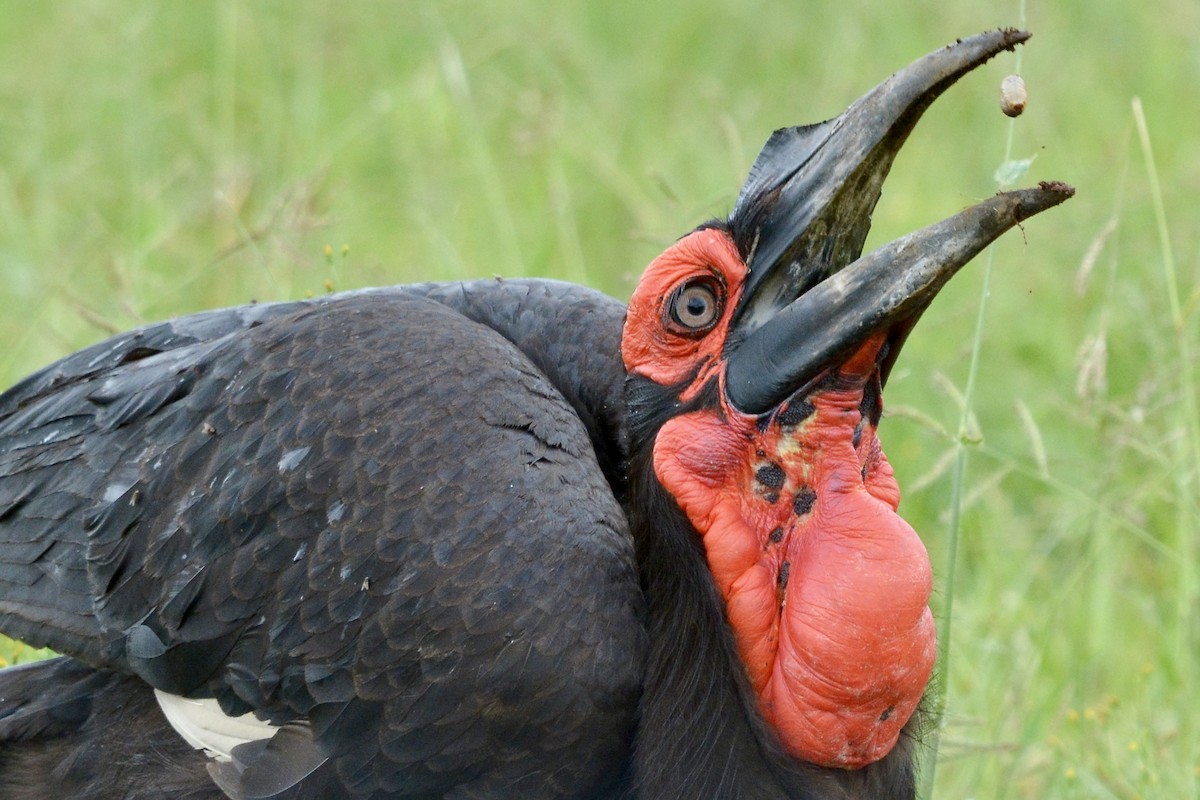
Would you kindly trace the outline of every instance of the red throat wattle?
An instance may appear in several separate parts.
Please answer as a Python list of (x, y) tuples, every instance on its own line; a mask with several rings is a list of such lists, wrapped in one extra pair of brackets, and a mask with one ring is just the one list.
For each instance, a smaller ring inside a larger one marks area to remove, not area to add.
[(896, 514), (900, 492), (872, 427), (863, 420), (859, 408), (880, 342), (876, 339), (838, 372), (832, 387), (776, 411), (762, 427), (757, 419), (726, 410), (697, 411), (671, 420), (660, 431), (654, 449), (655, 471), (703, 538), (709, 566), (724, 600), (740, 653), (764, 715), (790, 754), (824, 766), (859, 768), (889, 753), (919, 702), (932, 671), (936, 653), (934, 620), (928, 607), (932, 577), (927, 552), (913, 529)]
[[(877, 357), (886, 336), (878, 333), (805, 397), (795, 397), (765, 416), (744, 415), (725, 403), (674, 417), (660, 428), (653, 450), (655, 474), (703, 538), (708, 564), (726, 607), (727, 616), (763, 716), (791, 755), (825, 767), (860, 768), (890, 753), (924, 692), (936, 658), (935, 624), (928, 606), (933, 577), (927, 553), (916, 532), (896, 513), (900, 492), (870, 419), (863, 419), (863, 398), (869, 391), (877, 404)], [(716, 231), (702, 231), (678, 243), (706, 233), (706, 264), (716, 264), (735, 287), (745, 270), (735, 252)], [(689, 361), (698, 378), (685, 395), (717, 374), (719, 352), (694, 342)], [(639, 373), (665, 370), (667, 361), (648, 359)], [(668, 265), (695, 257), (693, 246), (680, 255), (676, 247)], [(636, 366), (635, 352), (626, 351), (626, 365)], [(665, 384), (668, 374), (647, 375)]]

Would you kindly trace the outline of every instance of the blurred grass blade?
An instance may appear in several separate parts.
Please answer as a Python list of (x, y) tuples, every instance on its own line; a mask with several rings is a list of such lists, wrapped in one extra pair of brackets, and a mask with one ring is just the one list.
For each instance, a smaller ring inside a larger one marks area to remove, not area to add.
[[(945, 561), (943, 607), (936, 627), (939, 653), (932, 684), (936, 687), (933, 713), (934, 727), (930, 737), (930, 755), (921, 776), (919, 795), (926, 800), (932, 800), (935, 786), (939, 744), (944, 723), (949, 685), (952, 644), (952, 627), (959, 540), (965, 488), (968, 444), (981, 444), (982, 438), (972, 407), (979, 366), (986, 308), (995, 251), (995, 243), (987, 248), (965, 391), (962, 395), (961, 410), (957, 435), (953, 450), (954, 458)], [(1009, 118), (1002, 165), (1012, 160), (1015, 119)], [(1026, 29), (1026, 0), (1018, 0), (1018, 29)], [(1020, 75), (1024, 48), (1016, 48), (1014, 62), (1014, 74)], [(943, 384), (953, 391), (953, 383), (947, 380)]]
[(1019, 397), (1015, 402), (1016, 411), (1031, 445), (1034, 460), (1038, 467), (1039, 473), (1042, 477), (1048, 477), (1049, 473), (1046, 448), (1039, 428), (1029, 408)]
[[(1181, 666), (1188, 664), (1194, 651), (1196, 608), (1198, 598), (1198, 561), (1200, 556), (1198, 515), (1195, 503), (1195, 487), (1200, 478), (1200, 419), (1189, 320), (1184, 317), (1179, 295), (1174, 259), (1162, 190), (1147, 123), (1140, 98), (1133, 97), (1132, 109), (1150, 185), (1158, 233), (1163, 272), (1178, 350), (1178, 373), (1183, 404), (1185, 436), (1175, 437), (1177, 462), (1174, 469), (1176, 521), (1175, 544), (1181, 558), (1176, 597), (1175, 655)], [(1185, 669), (1189, 686), (1194, 684), (1196, 676)]]

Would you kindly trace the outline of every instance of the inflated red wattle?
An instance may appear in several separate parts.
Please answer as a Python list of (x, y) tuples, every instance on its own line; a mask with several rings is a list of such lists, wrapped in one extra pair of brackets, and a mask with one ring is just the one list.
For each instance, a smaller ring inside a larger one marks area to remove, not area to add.
[(762, 430), (755, 420), (730, 409), (698, 411), (672, 419), (661, 428), (655, 444), (655, 472), (703, 537), (709, 566), (727, 605), (727, 613), (763, 714), (790, 754), (824, 766), (859, 768), (880, 759), (893, 748), (904, 725), (916, 709), (932, 671), (936, 653), (935, 628), (928, 604), (933, 579), (927, 553), (913, 529), (895, 512), (900, 493), (871, 425), (863, 425), (856, 442), (863, 393), (880, 341), (870, 342), (839, 371), (836, 387), (810, 396), (804, 410), (781, 408)]

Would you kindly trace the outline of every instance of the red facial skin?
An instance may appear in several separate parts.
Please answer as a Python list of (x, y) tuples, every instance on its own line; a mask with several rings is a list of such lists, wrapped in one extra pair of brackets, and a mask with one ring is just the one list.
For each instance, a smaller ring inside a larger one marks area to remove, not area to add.
[[(914, 530), (896, 514), (900, 492), (871, 424), (864, 420), (855, 446), (864, 389), (876, 376), (878, 352), (886, 337), (879, 334), (865, 341), (819, 390), (793, 402), (812, 404), (807, 413), (781, 405), (762, 430), (756, 418), (731, 408), (720, 391), (721, 405), (672, 418), (660, 429), (654, 445), (655, 474), (703, 538), (707, 559), (763, 715), (790, 754), (825, 767), (860, 768), (889, 753), (918, 703), (931, 674), (936, 653), (935, 628), (928, 604), (933, 579), (926, 550)], [(723, 380), (721, 349), (747, 271), (727, 233), (709, 229), (686, 236), (651, 264), (631, 301), (623, 341), (626, 369), (667, 386), (697, 376), (683, 392), (685, 400), (711, 380)], [(715, 274), (728, 292), (719, 322), (701, 338), (678, 335), (663, 321), (674, 288), (692, 277)]]

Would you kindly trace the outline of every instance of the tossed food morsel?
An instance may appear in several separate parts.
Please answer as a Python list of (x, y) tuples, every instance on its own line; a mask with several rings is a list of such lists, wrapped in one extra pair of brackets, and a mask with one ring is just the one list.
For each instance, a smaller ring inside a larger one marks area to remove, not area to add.
[(1001, 83), (1001, 106), (1003, 113), (1012, 118), (1020, 116), (1023, 112), (1027, 103), (1027, 90), (1023, 78), (1018, 75), (1007, 75)]

